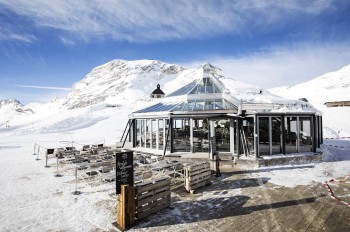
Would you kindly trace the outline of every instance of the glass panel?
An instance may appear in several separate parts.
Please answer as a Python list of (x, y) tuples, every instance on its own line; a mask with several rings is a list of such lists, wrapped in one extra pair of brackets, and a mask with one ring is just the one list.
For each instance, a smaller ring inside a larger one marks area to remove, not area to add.
[(283, 153), (282, 148), (282, 128), (281, 117), (271, 117), (271, 121), (272, 125), (271, 124), (272, 130), (272, 154), (281, 154)]
[(194, 119), (193, 122), (193, 142), (194, 152), (209, 152), (209, 140), (208, 119)]
[(236, 108), (237, 110), (237, 107), (234, 107), (234, 105), (232, 103), (225, 100), (224, 101), (225, 105), (225, 109), (235, 109)]
[(149, 148), (150, 148), (150, 141), (151, 125), (151, 120), (146, 120), (146, 147)]
[(186, 119), (173, 119), (174, 133), (174, 151), (177, 152), (190, 152), (190, 121), (187, 117)]
[(171, 110), (173, 111), (182, 111), (185, 103), (181, 103), (179, 104), (175, 107)]
[[(171, 144), (170, 139), (171, 137), (169, 133), (168, 135), (169, 127), (169, 121), (170, 121), (169, 119), (165, 119), (165, 134), (164, 141), (166, 141), (166, 150), (170, 151), (170, 142)], [(165, 144), (164, 145), (165, 147)]]
[(254, 148), (254, 118), (247, 118), (243, 120), (243, 130), (245, 138), (243, 142), (246, 142), (245, 148), (246, 147), (248, 151), (248, 154), (253, 154), (255, 153)]
[(297, 117), (285, 117), (285, 124), (286, 142), (286, 153), (296, 153), (297, 151)]
[(213, 85), (214, 89), (213, 88), (213, 93), (221, 93), (220, 89), (215, 85)]
[(155, 119), (153, 121), (152, 119), (151, 132), (151, 136), (152, 140), (151, 138), (152, 142), (151, 147), (152, 149), (156, 149), (156, 139), (157, 135), (156, 137), (157, 129), (157, 123)]
[(193, 88), (196, 86), (197, 82), (195, 81), (192, 82), (181, 88), (168, 95), (168, 97), (174, 96), (178, 96), (188, 94), (192, 89)]
[(145, 120), (140, 120), (141, 122), (141, 147), (145, 147)]
[(312, 144), (311, 125), (311, 118), (309, 117), (299, 117), (299, 144), (300, 152), (311, 152), (312, 150)]
[(206, 79), (203, 79), (205, 87), (205, 93), (213, 93), (214, 91), (213, 85), (209, 78), (204, 78)]
[(159, 129), (158, 134), (159, 132), (159, 149), (162, 150), (165, 148), (163, 146), (164, 142), (164, 134), (163, 136), (164, 130), (164, 121), (163, 119), (159, 119), (158, 123)]
[(217, 119), (219, 120), (215, 120), (214, 125), (215, 130), (216, 146), (216, 150), (219, 151), (229, 152), (230, 150), (230, 120), (228, 119)]
[(205, 103), (204, 109), (207, 110), (213, 110), (214, 108), (215, 101), (213, 100), (206, 100)]
[(222, 99), (215, 99), (215, 103), (214, 108), (216, 110), (220, 110), (224, 109)]
[(205, 90), (204, 85), (200, 84), (199, 84), (189, 93), (192, 94), (203, 94)]
[(270, 155), (270, 151), (269, 136), (269, 117), (258, 117), (258, 126), (259, 130), (258, 134), (259, 138), (259, 155)]
[(203, 100), (200, 100), (196, 101), (196, 102), (195, 106), (193, 110), (203, 110), (204, 108), (204, 101)]
[(184, 110), (185, 111), (192, 111), (195, 105), (195, 101), (187, 101), (189, 102), (185, 105)]
[(137, 119), (139, 120), (136, 120), (136, 145), (135, 143), (136, 147), (138, 147), (142, 144), (140, 144), (141, 140), (141, 120)]

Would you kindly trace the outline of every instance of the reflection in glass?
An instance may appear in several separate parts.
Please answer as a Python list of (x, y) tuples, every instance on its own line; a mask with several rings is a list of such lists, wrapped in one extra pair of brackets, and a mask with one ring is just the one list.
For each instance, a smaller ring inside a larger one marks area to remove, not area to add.
[(230, 151), (230, 120), (228, 119), (216, 119), (214, 123), (215, 132), (216, 144), (216, 149), (217, 151), (228, 152)]
[(193, 119), (193, 147), (194, 151), (192, 152), (208, 152), (209, 150), (209, 139), (208, 120), (206, 119)]
[(259, 127), (259, 132), (258, 137), (259, 135), (259, 154), (262, 155), (270, 155), (270, 151), (269, 136), (269, 117), (258, 117)]
[(150, 148), (150, 141), (151, 125), (151, 120), (145, 120), (146, 122), (146, 148)]
[(173, 119), (174, 135), (174, 142), (173, 140), (174, 146), (174, 151), (177, 152), (190, 152), (191, 149), (190, 144), (190, 120), (187, 118), (183, 119)]
[(243, 142), (247, 143), (244, 145), (247, 151), (246, 153), (249, 154), (253, 154), (255, 153), (254, 148), (254, 118), (247, 118), (243, 120), (243, 134), (245, 137), (242, 142), (245, 143)]
[(297, 117), (285, 117), (285, 121), (286, 145), (286, 153), (296, 153), (297, 151)]
[(159, 137), (159, 149), (162, 150), (164, 149), (164, 134), (163, 136), (164, 130), (164, 121), (163, 119), (159, 119), (158, 123), (159, 131), (158, 129)]
[(282, 121), (281, 123), (282, 118), (280, 117), (271, 117), (272, 128), (272, 154), (281, 154), (283, 153), (282, 148)]
[(311, 152), (312, 150), (312, 145), (311, 126), (311, 118), (309, 117), (299, 117), (299, 146), (300, 152)]
[(140, 133), (141, 139), (141, 147), (145, 147), (145, 120), (140, 120), (141, 122), (141, 135)]
[(152, 149), (156, 149), (156, 144), (157, 140), (156, 142), (157, 125), (157, 122), (154, 118), (151, 122), (151, 143), (152, 141), (151, 147)]
[(170, 139), (171, 137), (168, 132), (169, 132), (169, 128), (170, 124), (169, 125), (170, 120), (169, 119), (165, 119), (165, 127), (164, 142), (164, 147), (166, 142), (166, 150), (170, 151), (170, 142), (171, 144)]

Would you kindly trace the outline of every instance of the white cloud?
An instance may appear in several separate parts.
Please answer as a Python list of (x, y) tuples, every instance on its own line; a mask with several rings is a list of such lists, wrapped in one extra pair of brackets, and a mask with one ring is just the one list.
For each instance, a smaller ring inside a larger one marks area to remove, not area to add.
[(108, 0), (93, 0), (89, 1), (63, 0), (15, 0), (11, 1), (0, 0), (0, 4), (19, 15), (26, 17), (33, 21), (36, 26), (58, 29), (69, 34), (73, 33), (83, 39), (95, 38), (101, 36), (118, 40), (141, 41), (158, 41), (170, 39), (191, 38), (221, 34), (238, 34), (247, 29), (246, 26), (267, 27), (273, 24), (286, 24), (301, 13), (310, 14), (318, 14), (330, 8), (333, 1), (329, 0), (297, 1), (288, 0), (282, 1), (263, 0), (211, 1), (182, 0), (174, 1), (160, 0), (149, 1), (135, 0), (131, 1), (127, 0), (112, 1)]
[(328, 72), (335, 71), (346, 65), (350, 64), (350, 43), (344, 43), (342, 44), (301, 44), (290, 46), (282, 46), (274, 47), (243, 57), (211, 57), (201, 60), (185, 64), (188, 67), (196, 67), (203, 62), (207, 61), (221, 68), (224, 75), (241, 81), (251, 83), (266, 88), (270, 88), (280, 86), (288, 86), (298, 84), (310, 80)]
[(64, 37), (61, 37), (60, 39), (62, 43), (66, 46), (71, 46), (75, 45), (75, 42), (72, 40), (68, 39)]
[(31, 43), (37, 40), (35, 36), (30, 34), (22, 33), (17, 33), (7, 28), (4, 28), (0, 27), (0, 41), (15, 41), (27, 43)]
[(14, 85), (17, 87), (29, 88), (44, 89), (57, 90), (70, 91), (71, 89), (72, 88), (58, 87), (53, 87), (43, 86), (39, 86), (23, 85)]

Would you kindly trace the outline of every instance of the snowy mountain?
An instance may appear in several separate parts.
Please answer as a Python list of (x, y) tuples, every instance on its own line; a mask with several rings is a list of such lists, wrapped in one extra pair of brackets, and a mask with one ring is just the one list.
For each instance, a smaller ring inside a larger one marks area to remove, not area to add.
[(323, 117), (325, 129), (325, 137), (330, 136), (332, 137), (337, 136), (350, 136), (350, 107), (333, 107), (329, 108), (324, 105), (325, 102), (338, 101), (350, 101), (350, 64), (337, 71), (328, 73), (320, 76), (307, 82), (288, 87), (281, 87), (270, 89), (268, 90), (272, 93), (286, 98), (294, 99), (305, 98), (318, 109), (322, 111), (324, 115)]
[(26, 106), (22, 105), (19, 101), (10, 99), (12, 100), (0, 100), (0, 125), (5, 124), (6, 124), (6, 122), (11, 120), (14, 118), (23, 118), (34, 113), (32, 109)]
[[(114, 143), (120, 131), (124, 129), (128, 116), (132, 112), (147, 107), (161, 99), (151, 99), (149, 96), (159, 83), (166, 96), (167, 95), (196, 79), (201, 78), (203, 74), (203, 68), (185, 68), (178, 65), (169, 64), (154, 60), (138, 60), (134, 61), (114, 60), (95, 68), (80, 81), (75, 83), (69, 95), (64, 99), (56, 99), (47, 103), (31, 103), (25, 106), (15, 100), (8, 100), (0, 101), (0, 131), (8, 120), (12, 129), (16, 128), (15, 134), (22, 134), (56, 132), (72, 132), (80, 134), (84, 132), (89, 139), (109, 137), (110, 141)], [(217, 74), (221, 81), (228, 87), (227, 91), (233, 96), (244, 103), (262, 103), (279, 102), (284, 103), (289, 102), (294, 111), (302, 104), (296, 99), (307, 98), (311, 104), (324, 113), (325, 136), (335, 136), (340, 132), (345, 135), (350, 134), (350, 123), (348, 119), (350, 115), (350, 108), (328, 108), (323, 105), (325, 101), (350, 100), (350, 65), (336, 72), (326, 74), (315, 79), (295, 86), (275, 88), (268, 91), (256, 86), (251, 85)], [(109, 108), (108, 105), (119, 107)], [(283, 98), (294, 99), (290, 101)]]
[(114, 60), (105, 64), (95, 68), (80, 81), (74, 84), (71, 93), (68, 95), (67, 100), (64, 104), (69, 109), (81, 107), (103, 102), (108, 102), (114, 104), (122, 104), (134, 102), (134, 101), (149, 95), (156, 87), (158, 83), (161, 85), (162, 89), (164, 84), (182, 74), (186, 69), (178, 65), (168, 64), (159, 61), (151, 60), (129, 61), (121, 60)]

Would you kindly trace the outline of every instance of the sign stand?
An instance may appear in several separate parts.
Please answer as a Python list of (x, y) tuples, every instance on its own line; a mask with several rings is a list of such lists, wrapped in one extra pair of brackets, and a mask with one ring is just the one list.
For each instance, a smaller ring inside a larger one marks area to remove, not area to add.
[(116, 224), (117, 228), (123, 231), (135, 224), (135, 189), (133, 186), (127, 185), (122, 185), (121, 188), (121, 192), (118, 196), (117, 216), (116, 220)]
[(132, 226), (135, 222), (135, 189), (133, 186), (133, 151), (126, 151), (124, 152), (120, 152), (116, 153), (116, 194), (118, 194), (118, 199), (116, 224), (117, 228), (123, 231), (128, 228)]

